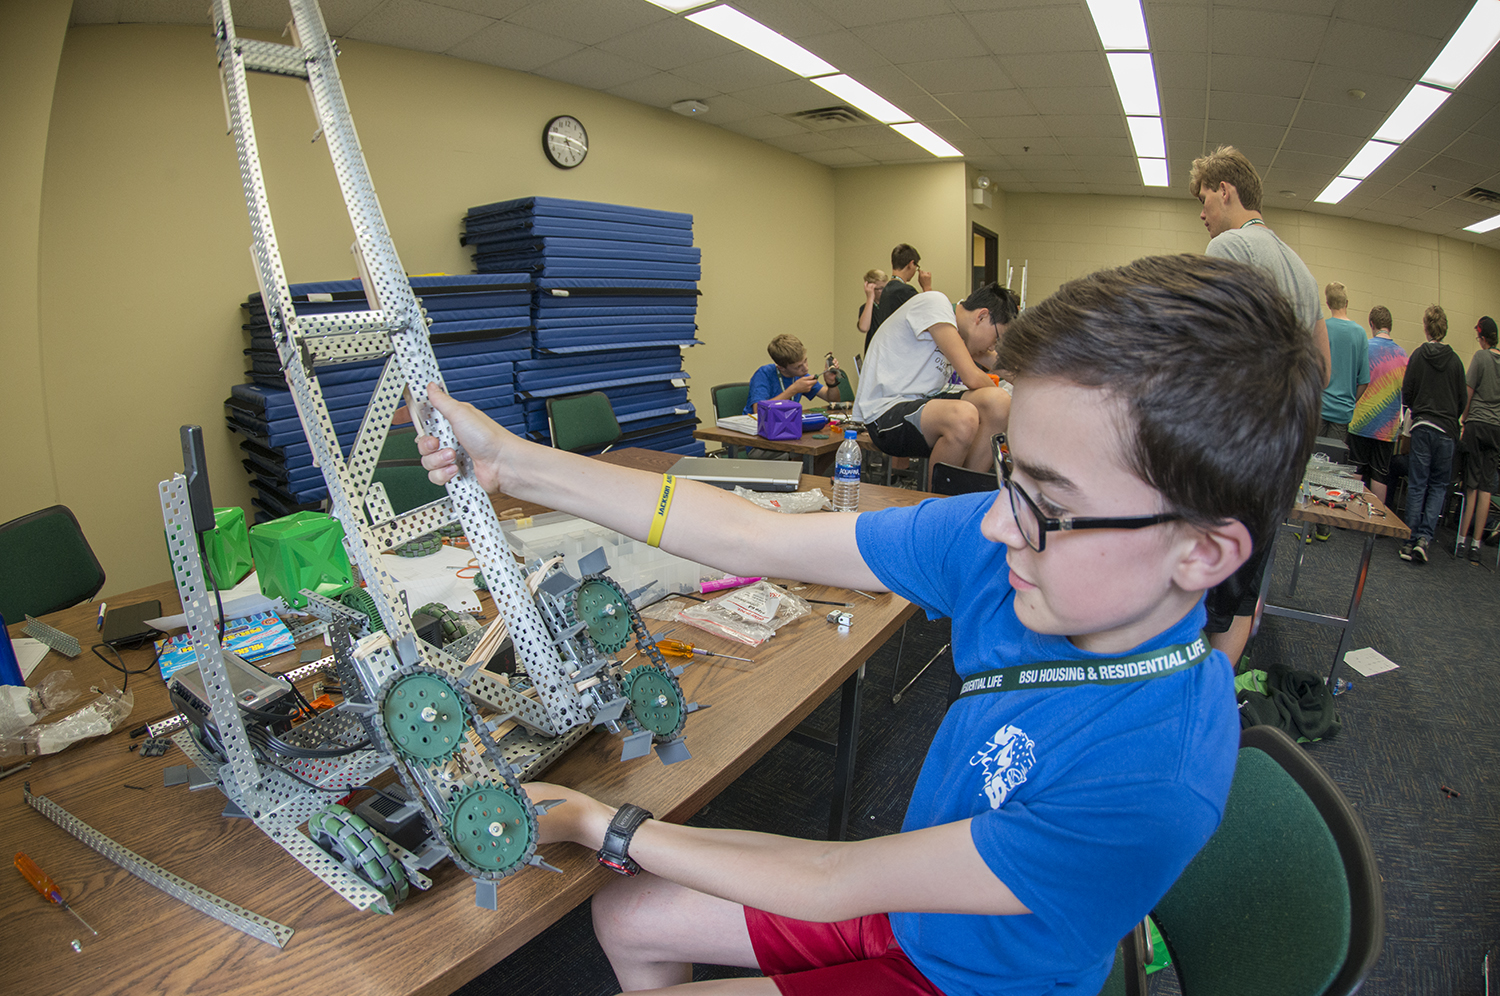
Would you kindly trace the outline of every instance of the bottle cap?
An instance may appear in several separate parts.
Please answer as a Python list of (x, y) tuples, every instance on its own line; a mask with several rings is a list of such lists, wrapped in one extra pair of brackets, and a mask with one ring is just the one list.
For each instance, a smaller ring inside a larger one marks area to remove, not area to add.
[(857, 438), (857, 431), (852, 428), (846, 428), (844, 431), (844, 439), (853, 439)]

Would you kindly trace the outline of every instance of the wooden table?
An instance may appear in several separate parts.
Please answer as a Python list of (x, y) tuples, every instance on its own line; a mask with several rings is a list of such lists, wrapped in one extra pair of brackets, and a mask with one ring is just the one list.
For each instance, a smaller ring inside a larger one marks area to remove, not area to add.
[[(1263, 575), (1259, 599), (1265, 613), (1334, 627), (1342, 632), (1327, 679), (1330, 686), (1334, 684), (1338, 669), (1350, 647), (1358, 610), (1367, 578), (1375, 540), (1380, 535), (1406, 539), (1411, 531), (1397, 515), (1368, 491), (1346, 509), (1311, 503), (1295, 506), (1287, 517), (1289, 522), (1336, 527), (1364, 534), (1364, 542), (1354, 586), (1346, 616), (1312, 612), (1290, 606), (1271, 603), (1268, 597), (1275, 556), (1275, 544), (1282, 530), (1278, 529), (1273, 537), (1267, 567)], [(1294, 594), (1304, 551), (1300, 545), (1290, 581), (1289, 594)]]
[(738, 456), (739, 448), (757, 448), (791, 453), (801, 456), (806, 474), (814, 473), (818, 459), (832, 455), (843, 441), (842, 428), (830, 424), (822, 429), (804, 433), (799, 439), (769, 440), (759, 436), (713, 426), (704, 426), (694, 431), (694, 438), (704, 441), (722, 443), (730, 449), (732, 456)]
[[(587, 850), (568, 844), (549, 845), (542, 853), (562, 874), (528, 868), (498, 888), (499, 910), (477, 909), (470, 880), (448, 861), (435, 867), (432, 890), (412, 893), (391, 917), (359, 912), (306, 871), (247, 820), (223, 818), (224, 798), (216, 789), (163, 788), (163, 770), (185, 760), (175, 747), (162, 758), (146, 759), (129, 750), (128, 729), (172, 714), (162, 681), (152, 674), (130, 678), (136, 708), (121, 731), (33, 761), (32, 769), (0, 781), (0, 854), (24, 850), (54, 877), (70, 902), (101, 936), (89, 936), (69, 914), (43, 901), (13, 870), (0, 874), (0, 912), (7, 926), (6, 992), (33, 994), (308, 994), (318, 996), (343, 989), (370, 996), (437, 996), (451, 992), (493, 965), (583, 901), (609, 878)], [(872, 601), (813, 586), (800, 594), (860, 602), (852, 630), (842, 635), (816, 612), (748, 655), (758, 662), (749, 670), (696, 662), (680, 678), (688, 699), (713, 706), (690, 716), (685, 733), (692, 760), (665, 768), (654, 755), (621, 764), (619, 738), (593, 731), (543, 776), (615, 803), (634, 802), (669, 820), (685, 821), (862, 669), (862, 663), (914, 613), (910, 603), (889, 593)], [(24, 781), (33, 790), (126, 847), (214, 894), (297, 930), (284, 951), (255, 940), (172, 899), (81, 844), (23, 802)], [(46, 618), (85, 643), (84, 655), (71, 662), (52, 652), (36, 669), (32, 682), (67, 667), (86, 685), (120, 678), (89, 654), (97, 606), (89, 603)], [(865, 485), (861, 504), (867, 509), (916, 501), (918, 493)], [(628, 449), (605, 457), (612, 462), (664, 470), (677, 456)], [(168, 612), (179, 606), (173, 586), (162, 584), (108, 599), (113, 606), (158, 597)], [(698, 644), (735, 654), (737, 645), (695, 632)], [(291, 652), (264, 663), (273, 673), (298, 666)], [(124, 655), (134, 668), (150, 663), (146, 650)], [(518, 503), (497, 495), (502, 508)]]

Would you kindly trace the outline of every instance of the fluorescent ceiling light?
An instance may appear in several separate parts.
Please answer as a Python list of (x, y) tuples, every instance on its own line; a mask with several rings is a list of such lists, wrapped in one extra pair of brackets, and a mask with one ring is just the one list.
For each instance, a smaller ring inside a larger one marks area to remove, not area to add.
[(1334, 179), (1314, 201), (1318, 203), (1338, 204), (1349, 193), (1358, 186), (1361, 180), (1349, 177), (1341, 176)]
[(1448, 91), (1417, 84), (1390, 115), (1374, 135), (1375, 139), (1397, 143), (1404, 142), (1444, 103), (1450, 94)]
[(838, 72), (837, 68), (794, 42), (733, 8), (723, 4), (688, 15), (688, 19), (804, 77), (825, 75)]
[(1109, 53), (1107, 57), (1126, 115), (1158, 116), (1160, 112), (1151, 54), (1147, 53)]
[(1487, 56), (1500, 39), (1500, 0), (1478, 0), (1421, 80), (1422, 82), (1455, 90)]
[(678, 13), (702, 6), (710, 0), (647, 0), (655, 5), (672, 12)]
[(1136, 154), (1140, 158), (1166, 159), (1164, 136), (1161, 119), (1156, 117), (1127, 117), (1127, 123), (1129, 127)]
[(816, 77), (811, 81), (882, 123), (888, 124), (913, 120), (911, 116), (864, 85), (844, 74)]
[(1132, 50), (1143, 51), (1150, 48), (1144, 18), (1139, 0), (1086, 0), (1103, 46), (1107, 50)]
[(1169, 185), (1166, 159), (1150, 158), (1137, 158), (1144, 186), (1165, 187)]
[(1500, 228), (1500, 213), (1490, 218), (1467, 227), (1463, 230), (1482, 234)]
[(890, 125), (893, 129), (934, 155), (940, 157), (954, 157), (961, 156), (962, 152), (943, 139), (926, 126), (917, 122)]
[(1341, 176), (1361, 180), (1369, 176), (1399, 147), (1390, 143), (1370, 140), (1341, 172)]

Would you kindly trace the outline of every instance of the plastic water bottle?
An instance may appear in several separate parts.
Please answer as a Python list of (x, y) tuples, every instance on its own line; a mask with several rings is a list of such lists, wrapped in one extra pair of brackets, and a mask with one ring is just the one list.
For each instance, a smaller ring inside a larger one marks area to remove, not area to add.
[(862, 453), (858, 443), (856, 430), (850, 428), (844, 430), (844, 439), (836, 452), (832, 503), (834, 512), (855, 512), (859, 510), (859, 501)]
[(1354, 687), (1354, 682), (1341, 678), (1336, 680), (1331, 694), (1338, 695), (1348, 691), (1352, 691)]

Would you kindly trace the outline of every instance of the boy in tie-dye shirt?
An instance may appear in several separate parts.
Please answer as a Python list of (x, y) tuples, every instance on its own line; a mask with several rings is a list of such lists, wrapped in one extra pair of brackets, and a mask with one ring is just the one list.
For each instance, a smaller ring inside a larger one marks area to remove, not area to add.
[(1387, 498), (1385, 484), (1400, 422), (1402, 385), (1408, 355), (1391, 337), (1391, 313), (1385, 306), (1375, 306), (1369, 314), (1369, 325), (1374, 334), (1368, 348), (1370, 382), (1356, 403), (1347, 438), (1350, 460), (1358, 466), (1364, 479), (1383, 504)]

